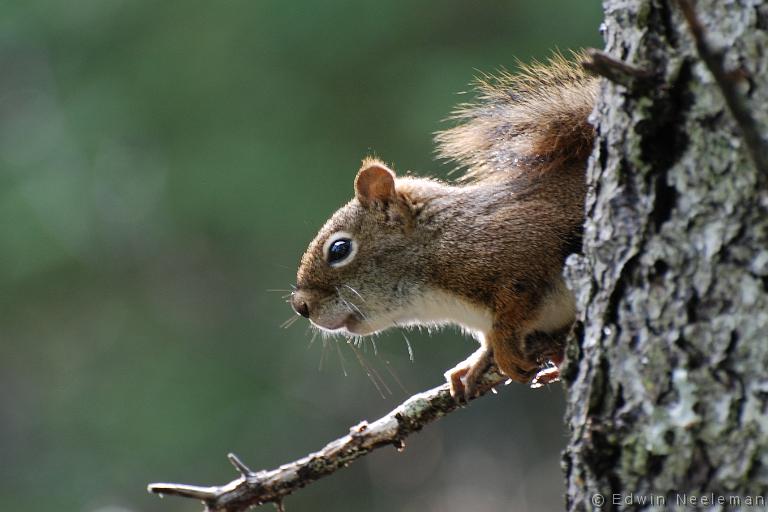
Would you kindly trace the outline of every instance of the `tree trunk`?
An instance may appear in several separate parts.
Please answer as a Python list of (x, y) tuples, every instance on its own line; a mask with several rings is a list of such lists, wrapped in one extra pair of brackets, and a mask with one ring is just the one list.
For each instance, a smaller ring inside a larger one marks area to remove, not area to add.
[[(582, 326), (563, 375), (569, 390), (567, 420), (572, 433), (564, 456), (568, 511), (687, 508), (739, 497), (744, 507), (768, 494), (768, 176), (757, 171), (747, 153), (741, 131), (724, 102), (721, 90), (700, 57), (677, 3), (671, 0), (604, 0), (606, 52), (628, 64), (653, 73), (652, 78), (620, 85), (605, 82), (596, 113), (598, 140), (588, 174), (589, 186), (583, 256), (571, 259), (565, 273), (578, 296)], [(700, 0), (694, 8), (712, 48), (725, 50), (725, 69), (740, 72), (739, 91), (764, 135), (768, 120), (768, 4), (758, 0)]]
[[(656, 73), (643, 84), (604, 84), (596, 115), (598, 139), (590, 166), (584, 256), (570, 259), (566, 274), (578, 296), (583, 327), (570, 351), (565, 377), (569, 390), (567, 419), (572, 433), (564, 456), (568, 510), (640, 510), (692, 505), (739, 495), (743, 501), (768, 495), (768, 269), (768, 177), (759, 173), (749, 159), (738, 127), (727, 109), (715, 80), (700, 58), (677, 4), (666, 0), (604, 0), (606, 51), (630, 65)], [(695, 6), (710, 45), (726, 50), (725, 69), (742, 70), (745, 77), (740, 88), (759, 126), (768, 126), (768, 34), (768, 6), (758, 1), (705, 0)]]

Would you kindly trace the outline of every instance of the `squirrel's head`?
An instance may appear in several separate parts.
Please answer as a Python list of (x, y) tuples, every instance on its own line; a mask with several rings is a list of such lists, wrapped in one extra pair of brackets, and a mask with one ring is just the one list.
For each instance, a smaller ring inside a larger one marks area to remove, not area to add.
[(291, 297), (291, 305), (295, 311), (323, 330), (355, 335), (370, 334), (398, 324), (402, 321), (403, 309), (420, 287), (423, 273), (417, 270), (421, 256), (419, 252), (425, 241), (416, 241), (414, 230), (418, 206), (398, 187), (398, 183), (411, 178), (396, 179), (395, 173), (379, 160), (366, 159), (354, 181), (355, 197), (328, 220), (311, 243), (302, 258), (298, 272), (296, 288)]

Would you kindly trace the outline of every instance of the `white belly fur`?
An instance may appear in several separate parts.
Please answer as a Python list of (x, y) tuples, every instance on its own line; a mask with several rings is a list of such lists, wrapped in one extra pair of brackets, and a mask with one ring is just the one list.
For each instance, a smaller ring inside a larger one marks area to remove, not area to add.
[(472, 303), (456, 295), (442, 290), (432, 289), (422, 294), (411, 303), (404, 314), (405, 318), (400, 319), (398, 323), (408, 325), (416, 325), (437, 326), (451, 324), (457, 325), (475, 334), (486, 333), (491, 330), (493, 323), (493, 316), (490, 309)]
[(576, 311), (575, 304), (575, 300), (572, 293), (561, 279), (554, 291), (544, 298), (544, 303), (534, 321), (532, 325), (532, 329), (544, 332), (552, 332), (567, 326), (574, 320)]
[[(491, 331), (493, 324), (493, 312), (488, 308), (474, 304), (452, 293), (436, 289), (432, 289), (422, 294), (409, 305), (396, 321), (397, 325), (412, 325), (439, 326), (451, 324), (457, 325), (481, 339), (482, 335)], [(551, 332), (566, 326), (573, 321), (575, 314), (575, 299), (569, 290), (561, 280), (554, 291), (544, 299), (544, 304), (531, 324), (531, 330), (539, 330), (545, 332)]]

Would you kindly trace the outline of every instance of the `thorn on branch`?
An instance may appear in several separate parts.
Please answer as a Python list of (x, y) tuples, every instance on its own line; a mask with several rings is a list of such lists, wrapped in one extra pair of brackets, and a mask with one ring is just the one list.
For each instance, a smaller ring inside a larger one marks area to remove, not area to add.
[(253, 474), (249, 467), (244, 464), (234, 453), (230, 453), (226, 456), (230, 462), (243, 477), (246, 478)]
[(721, 49), (714, 49), (706, 39), (704, 27), (698, 18), (694, 5), (691, 0), (676, 0), (679, 6), (692, 35), (699, 56), (714, 77), (727, 105), (741, 132), (750, 157), (758, 171), (768, 174), (768, 142), (762, 136), (756, 120), (751, 113), (745, 97), (738, 91), (738, 84), (744, 77), (744, 70), (729, 71), (724, 68), (725, 52)]
[(647, 89), (651, 87), (653, 75), (651, 71), (632, 66), (615, 58), (604, 52), (593, 48), (586, 50), (588, 60), (581, 62), (582, 66), (588, 71), (594, 74), (605, 78), (612, 82), (631, 89)]

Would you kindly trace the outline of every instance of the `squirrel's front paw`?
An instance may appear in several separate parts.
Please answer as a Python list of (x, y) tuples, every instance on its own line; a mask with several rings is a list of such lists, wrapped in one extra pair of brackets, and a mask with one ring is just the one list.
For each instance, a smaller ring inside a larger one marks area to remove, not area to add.
[(481, 347), (465, 360), (446, 372), (445, 377), (450, 387), (450, 392), (452, 397), (459, 402), (465, 402), (476, 395), (477, 389), (477, 383), (479, 379), (489, 367), (492, 361), (492, 353), (490, 349), (485, 347)]

